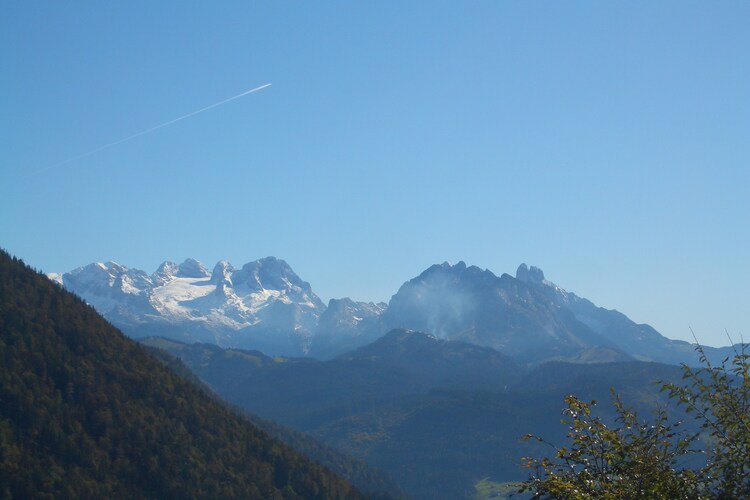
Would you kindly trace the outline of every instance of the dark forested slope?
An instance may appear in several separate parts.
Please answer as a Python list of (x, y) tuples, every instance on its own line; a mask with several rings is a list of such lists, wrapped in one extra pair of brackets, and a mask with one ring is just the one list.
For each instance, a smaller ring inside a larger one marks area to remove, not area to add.
[(84, 303), (7, 254), (0, 251), (0, 497), (13, 498), (55, 497), (204, 498), (360, 498), (360, 494), (342, 479), (276, 441), (149, 356), (145, 349), (122, 335)]
[(475, 482), (488, 477), (498, 481), (522, 481), (529, 473), (521, 467), (523, 457), (546, 453), (540, 443), (520, 440), (523, 435), (531, 432), (555, 443), (564, 443), (567, 429), (560, 424), (560, 412), (566, 395), (575, 394), (585, 401), (603, 401), (597, 410), (609, 423), (615, 416), (609, 403), (613, 386), (633, 408), (647, 417), (651, 409), (667, 403), (654, 380), (681, 380), (681, 367), (636, 361), (594, 364), (548, 363), (530, 369), (521, 367), (494, 349), (437, 338), (420, 332), (394, 330), (372, 343), (328, 361), (295, 358), (272, 358), (255, 351), (222, 348), (206, 344), (185, 344), (162, 338), (144, 339), (146, 345), (166, 350), (179, 359), (215, 391), (247, 411), (309, 433), (326, 444), (388, 472), (413, 499), (444, 499), (473, 498)]
[[(170, 345), (178, 350), (188, 345), (167, 339), (151, 337), (147, 339), (146, 347), (150, 354), (164, 363), (176, 374), (203, 388), (210, 396), (219, 399), (231, 407), (254, 425), (276, 439), (287, 445), (309, 459), (322, 465), (347, 480), (371, 500), (402, 499), (407, 497), (394, 480), (381, 470), (373, 468), (366, 463), (343, 453), (315, 439), (309, 435), (273, 421), (261, 418), (223, 399), (216, 393), (183, 362), (167, 350)], [(241, 351), (227, 351), (240, 353)]]

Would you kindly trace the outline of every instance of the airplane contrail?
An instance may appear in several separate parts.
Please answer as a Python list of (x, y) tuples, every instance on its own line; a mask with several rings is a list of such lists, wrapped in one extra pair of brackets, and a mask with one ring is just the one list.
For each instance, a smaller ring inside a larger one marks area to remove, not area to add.
[(272, 85), (272, 83), (268, 83), (246, 91), (184, 115), (118, 140), (99, 147), (95, 149), (44, 168), (32, 173), (32, 175), (76, 161), (135, 138), (152, 132), (162, 128), (224, 104), (247, 95), (264, 89)]

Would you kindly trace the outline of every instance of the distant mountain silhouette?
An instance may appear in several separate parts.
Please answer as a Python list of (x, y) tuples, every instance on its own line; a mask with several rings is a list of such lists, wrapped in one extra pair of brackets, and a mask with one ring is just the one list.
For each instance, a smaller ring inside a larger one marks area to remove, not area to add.
[[(652, 361), (674, 364), (699, 362), (693, 345), (687, 342), (668, 339), (649, 326), (636, 324), (620, 312), (597, 307), (591, 302), (565, 290), (544, 278), (544, 274), (540, 269), (522, 264), (514, 277), (504, 274), (499, 277), (488, 271), (459, 262), (453, 266), (447, 263), (432, 266), (417, 277), (405, 283), (393, 297), (381, 317), (382, 329), (409, 328), (429, 332), (439, 337), (493, 347), (523, 364), (554, 360), (577, 362), (609, 362), (633, 360)], [(708, 348), (704, 350), (712, 361), (718, 362), (731, 353), (731, 348)]]

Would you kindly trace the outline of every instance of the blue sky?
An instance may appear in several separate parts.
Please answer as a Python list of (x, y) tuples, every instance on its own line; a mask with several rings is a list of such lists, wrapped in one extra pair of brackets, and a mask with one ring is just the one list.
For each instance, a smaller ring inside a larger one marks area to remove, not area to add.
[[(728, 344), (724, 331), (749, 338), (750, 244), (750, 2), (229, 2), (5, 2), (0, 18), (1, 118), (0, 245), (43, 271), (67, 271), (90, 262), (112, 260), (151, 272), (163, 261), (196, 257), (210, 267), (221, 258), (238, 265), (270, 254), (287, 260), (324, 300), (345, 295), (360, 300), (388, 300), (401, 284), (434, 263), (464, 261), (497, 273), (513, 273), (520, 262), (541, 267), (554, 282), (605, 307), (615, 308), (673, 338), (690, 339), (690, 326), (706, 345)], [(271, 87), (62, 166), (51, 166), (268, 82)]]

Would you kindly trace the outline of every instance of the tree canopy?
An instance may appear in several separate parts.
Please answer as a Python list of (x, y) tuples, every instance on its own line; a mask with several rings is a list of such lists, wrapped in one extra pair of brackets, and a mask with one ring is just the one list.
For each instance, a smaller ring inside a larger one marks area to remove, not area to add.
[[(526, 458), (524, 464), (530, 471), (529, 478), (523, 483), (522, 491), (532, 492), (535, 498), (577, 498), (608, 499), (631, 498), (676, 499), (721, 499), (750, 498), (750, 357), (747, 353), (748, 344), (738, 346), (733, 357), (718, 365), (712, 365), (698, 346), (702, 364), (698, 369), (683, 364), (683, 381), (662, 383), (662, 388), (673, 402), (695, 417), (695, 422), (670, 421), (665, 408), (657, 409), (652, 419), (642, 420), (615, 395), (613, 402), (617, 416), (614, 425), (608, 425), (591, 411), (597, 402), (584, 402), (573, 396), (567, 396), (563, 422), (568, 426), (571, 443), (560, 448), (536, 436), (526, 435), (525, 439), (535, 439), (554, 448), (553, 457)], [(690, 455), (701, 454), (705, 456), (701, 466), (691, 466)]]

